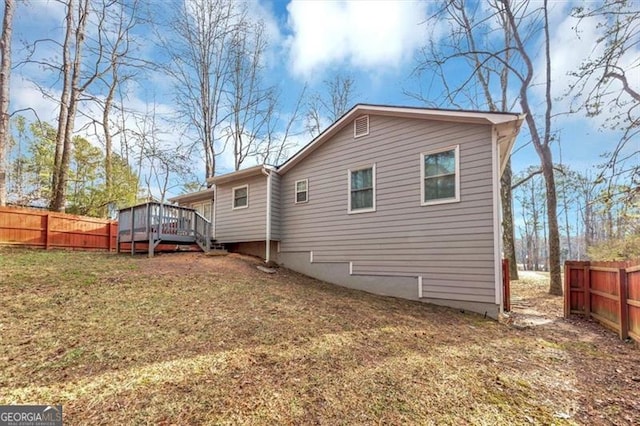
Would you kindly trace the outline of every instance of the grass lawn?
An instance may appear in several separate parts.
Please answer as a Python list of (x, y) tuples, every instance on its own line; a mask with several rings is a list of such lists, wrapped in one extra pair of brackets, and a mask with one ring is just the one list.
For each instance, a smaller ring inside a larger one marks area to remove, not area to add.
[[(190, 253), (160, 255), (152, 259), (83, 252), (8, 250), (0, 250), (0, 404), (37, 403), (63, 405), (65, 424), (400, 424), (637, 424), (640, 420), (640, 351), (632, 344), (619, 341), (615, 335), (587, 321), (556, 319), (541, 327), (515, 327), (454, 310), (358, 292), (323, 283), (282, 269), (271, 275), (256, 270), (254, 259), (237, 256), (213, 257)], [(560, 298), (546, 300), (561, 306)], [(544, 296), (544, 281), (538, 290)]]

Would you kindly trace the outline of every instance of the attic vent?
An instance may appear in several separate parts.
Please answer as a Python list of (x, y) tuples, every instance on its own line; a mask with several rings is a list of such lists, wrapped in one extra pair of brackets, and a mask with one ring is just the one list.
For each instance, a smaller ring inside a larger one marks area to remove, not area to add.
[(357, 137), (365, 136), (369, 134), (369, 116), (365, 115), (357, 118), (354, 122), (354, 138), (359, 138)]

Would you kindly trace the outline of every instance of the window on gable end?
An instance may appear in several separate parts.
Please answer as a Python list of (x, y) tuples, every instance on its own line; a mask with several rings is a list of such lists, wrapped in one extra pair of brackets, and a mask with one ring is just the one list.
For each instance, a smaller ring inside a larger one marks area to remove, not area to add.
[(454, 202), (460, 201), (459, 164), (459, 146), (455, 146), (436, 151), (427, 152), (420, 155), (421, 173), (421, 205), (427, 205)]
[(357, 213), (374, 212), (376, 209), (376, 187), (376, 174), (375, 163), (374, 165), (356, 169), (350, 169), (348, 172), (349, 189), (348, 214)]

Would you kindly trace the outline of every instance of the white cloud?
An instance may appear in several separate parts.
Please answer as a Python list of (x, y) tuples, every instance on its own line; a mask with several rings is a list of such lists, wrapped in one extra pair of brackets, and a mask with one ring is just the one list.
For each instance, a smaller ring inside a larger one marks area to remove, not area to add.
[(51, 0), (34, 0), (30, 2), (18, 2), (19, 8), (15, 16), (15, 20), (24, 17), (24, 21), (41, 24), (44, 22), (61, 22), (64, 20), (66, 13), (66, 5), (62, 2)]
[[(38, 89), (34, 83), (18, 75), (12, 75), (10, 83), (11, 84), (10, 93), (11, 98), (10, 103), (10, 109), (11, 113), (21, 110), (32, 108), (41, 120), (51, 122), (55, 121), (57, 118), (58, 105), (55, 101), (47, 97)], [(30, 120), (34, 120), (33, 111), (22, 111), (18, 114), (25, 116)], [(60, 94), (53, 91), (52, 96), (57, 96)]]
[(353, 66), (368, 69), (398, 67), (405, 61), (412, 58), (413, 50), (425, 42), (427, 30), (421, 23), (425, 19), (427, 4), (422, 2), (406, 1), (337, 1), (333, 2), (315, 1), (310, 2), (293, 0), (287, 7), (289, 14), (289, 25), (293, 34), (286, 40), (290, 48), (290, 58), (294, 74), (308, 76), (327, 67), (345, 62)]

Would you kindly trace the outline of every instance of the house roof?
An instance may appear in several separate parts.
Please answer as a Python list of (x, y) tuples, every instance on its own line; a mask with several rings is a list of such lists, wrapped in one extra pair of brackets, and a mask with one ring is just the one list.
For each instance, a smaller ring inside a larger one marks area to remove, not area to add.
[[(206, 182), (211, 185), (220, 185), (255, 176), (275, 170), (279, 173), (285, 173), (342, 129), (358, 116), (370, 114), (398, 117), (426, 119), (432, 120), (467, 123), (489, 124), (495, 126), (497, 130), (497, 141), (500, 147), (500, 159), (501, 171), (505, 167), (516, 136), (524, 119), (524, 115), (517, 113), (477, 111), (473, 110), (434, 109), (415, 107), (408, 107), (365, 104), (357, 104), (318, 136), (282, 164), (276, 168), (266, 165), (258, 165), (245, 169), (209, 178)], [(210, 188), (206, 190), (178, 196), (168, 200), (174, 202), (186, 202), (204, 199), (214, 188)]]
[(273, 167), (266, 165), (259, 165), (244, 169), (222, 175), (212, 177), (207, 179), (207, 183), (216, 185), (228, 183), (238, 180), (262, 174), (266, 174), (267, 171), (275, 169)]
[(500, 146), (500, 155), (501, 171), (506, 165), (508, 155), (521, 125), (524, 119), (524, 115), (517, 113), (464, 110), (436, 109), (413, 107), (404, 107), (381, 105), (357, 104), (309, 143), (277, 168), (279, 173), (285, 173), (327, 141), (358, 116), (370, 114), (409, 118), (416, 118), (442, 121), (468, 123), (487, 124), (495, 125), (498, 130), (498, 142)]
[(169, 198), (168, 197), (168, 201), (174, 203), (184, 203), (197, 201), (204, 200), (208, 200), (212, 199), (215, 189), (212, 185), (212, 187), (200, 191), (179, 195), (175, 197)]

